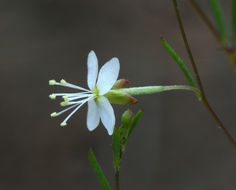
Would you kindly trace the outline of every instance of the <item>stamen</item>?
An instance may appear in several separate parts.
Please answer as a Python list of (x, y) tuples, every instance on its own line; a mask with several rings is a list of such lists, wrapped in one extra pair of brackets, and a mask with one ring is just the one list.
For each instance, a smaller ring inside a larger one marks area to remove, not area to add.
[[(78, 106), (78, 104), (74, 104), (74, 105), (67, 108), (57, 113), (55, 111), (54, 113), (56, 113), (56, 115), (52, 117), (56, 117), (60, 115), (73, 108), (77, 106)], [(53, 113), (52, 114), (55, 115)]]
[(61, 124), (62, 124), (66, 123), (71, 116), (81, 107), (87, 102), (94, 97), (90, 97), (84, 100), (83, 101), (80, 105), (79, 105), (67, 116)]
[(68, 101), (79, 99), (86, 98), (94, 96), (93, 94), (82, 94), (84, 95), (79, 95), (75, 96), (67, 97)]
[(77, 96), (79, 94), (91, 94), (91, 92), (82, 92), (78, 93), (54, 93), (51, 95), (60, 96)]
[(90, 90), (83, 88), (73, 84), (67, 82), (63, 79), (62, 78), (60, 82), (61, 83), (57, 82), (54, 84), (56, 85), (72, 88), (77, 89), (88, 92), (92, 92)]

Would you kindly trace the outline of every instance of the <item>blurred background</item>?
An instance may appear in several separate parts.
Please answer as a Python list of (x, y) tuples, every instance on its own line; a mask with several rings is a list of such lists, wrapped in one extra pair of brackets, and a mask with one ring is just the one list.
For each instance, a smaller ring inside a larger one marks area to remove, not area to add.
[[(114, 185), (114, 175), (112, 163), (111, 138), (101, 124), (95, 131), (89, 132), (86, 127), (86, 118), (87, 106), (83, 106), (70, 120), (67, 127), (61, 129), (59, 125), (66, 115), (53, 119), (48, 115), (52, 112), (61, 110), (58, 103), (50, 100), (47, 96), (53, 92), (63, 91), (65, 89), (48, 86), (48, 79), (54, 79), (59, 80), (63, 78), (70, 82), (87, 88), (86, 80), (87, 70), (86, 66), (87, 56), (90, 50), (94, 50), (98, 57), (100, 66), (110, 59), (115, 56), (119, 58), (121, 65), (120, 78), (127, 78), (130, 82), (129, 86), (187, 84), (187, 80), (176, 64), (161, 45), (159, 37), (163, 35), (182, 57), (186, 64), (190, 66), (174, 13), (171, 0), (148, 1), (140, 0), (118, 0), (114, 1), (104, 0), (23, 0), (19, 1), (0, 0), (0, 66), (1, 92), (0, 165), (0, 190), (39, 190), (43, 189), (72, 190), (102, 189), (99, 184), (89, 164), (87, 155), (89, 148), (93, 148), (98, 160), (111, 184)], [(138, 97), (139, 103), (131, 106), (120, 106), (114, 105), (117, 126), (119, 125), (121, 114), (128, 108), (135, 112), (140, 109), (144, 109), (144, 114), (130, 139), (121, 164), (121, 190), (161, 189), (166, 190), (190, 190), (209, 189), (220, 190), (224, 189), (231, 190), (235, 189), (236, 183), (236, 152), (219, 129), (216, 123), (203, 106), (191, 92), (179, 91), (172, 91), (159, 94), (142, 96)], [(179, 5), (188, 37), (209, 101), (231, 134), (236, 138), (236, 94), (235, 75), (224, 53), (193, 10), (186, 1), (180, 0)], [(230, 30), (230, 1), (221, 1), (228, 21), (228, 27)], [(212, 19), (207, 1), (199, 0), (198, 2)]]

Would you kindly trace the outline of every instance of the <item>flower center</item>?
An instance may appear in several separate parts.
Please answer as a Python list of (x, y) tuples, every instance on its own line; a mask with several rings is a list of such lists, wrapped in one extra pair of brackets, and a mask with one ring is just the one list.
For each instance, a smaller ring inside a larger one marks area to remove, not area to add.
[(94, 97), (95, 102), (97, 102), (99, 98), (99, 91), (97, 85), (96, 85), (93, 90), (93, 94), (95, 95), (95, 99)]

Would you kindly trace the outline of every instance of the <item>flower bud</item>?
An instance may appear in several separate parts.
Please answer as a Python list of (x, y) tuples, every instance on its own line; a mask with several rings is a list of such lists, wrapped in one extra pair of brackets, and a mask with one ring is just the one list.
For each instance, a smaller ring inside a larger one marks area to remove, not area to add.
[(112, 89), (116, 89), (125, 88), (129, 82), (129, 80), (125, 79), (120, 79), (116, 81), (112, 88)]

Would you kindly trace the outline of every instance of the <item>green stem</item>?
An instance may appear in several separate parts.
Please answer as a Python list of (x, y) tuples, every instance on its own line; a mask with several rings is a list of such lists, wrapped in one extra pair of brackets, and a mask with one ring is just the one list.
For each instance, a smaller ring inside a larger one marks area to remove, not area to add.
[(116, 170), (115, 175), (115, 182), (116, 190), (120, 190), (119, 177), (119, 170)]
[(169, 86), (148, 86), (140, 87), (124, 88), (120, 89), (112, 90), (110, 92), (114, 91), (122, 93), (127, 93), (131, 95), (139, 95), (150, 94), (157, 93), (165, 91), (176, 90), (189, 90), (194, 92), (199, 99), (201, 99), (201, 95), (200, 91), (196, 88), (191, 86), (183, 85), (171, 85)]

